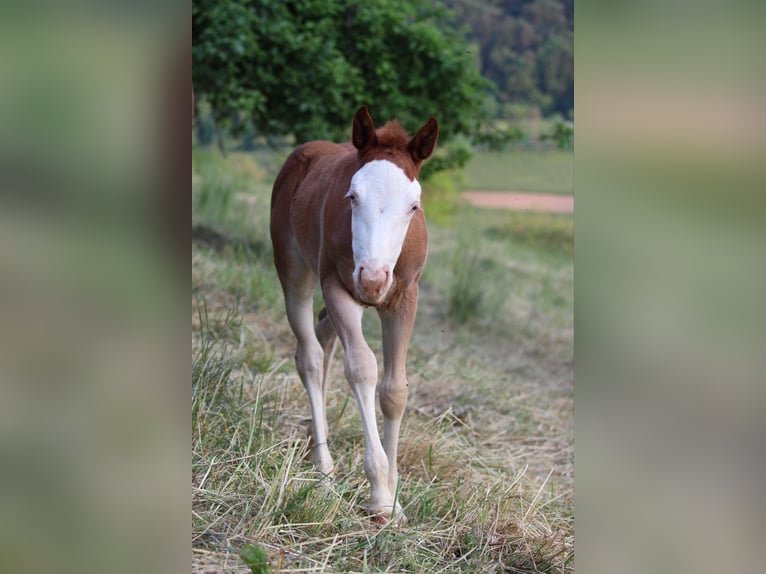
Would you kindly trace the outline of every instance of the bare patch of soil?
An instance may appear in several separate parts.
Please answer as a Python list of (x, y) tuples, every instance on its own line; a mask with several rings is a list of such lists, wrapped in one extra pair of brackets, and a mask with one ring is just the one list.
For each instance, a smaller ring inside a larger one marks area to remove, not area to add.
[(461, 194), (477, 207), (510, 209), (515, 210), (557, 213), (574, 213), (574, 197), (565, 195), (506, 192), (484, 191), (468, 191)]

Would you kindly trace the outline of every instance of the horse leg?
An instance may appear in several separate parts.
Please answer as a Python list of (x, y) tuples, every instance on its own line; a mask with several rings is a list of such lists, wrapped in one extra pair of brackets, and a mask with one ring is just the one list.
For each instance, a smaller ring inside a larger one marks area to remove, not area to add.
[(380, 403), (384, 418), (384, 435), (383, 444), (388, 460), (388, 484), (390, 491), (396, 493), (398, 479), (397, 462), (398, 441), (401, 423), (407, 400), (408, 386), (406, 375), (406, 361), (408, 348), (416, 313), (418, 293), (418, 287), (416, 283), (407, 290), (393, 308), (378, 310), (381, 319), (384, 362), (384, 374), (379, 390)]
[(288, 320), (297, 340), (295, 359), (297, 370), (308, 396), (312, 414), (313, 462), (323, 474), (333, 475), (334, 467), (327, 443), (328, 432), (326, 419), (325, 400), (326, 394), (324, 390), (322, 366), (324, 351), (313, 329), (313, 290), (316, 280), (309, 270), (302, 273), (293, 273), (291, 279), (282, 281)]
[[(345, 351), (344, 369), (346, 377), (357, 402), (363, 426), (365, 438), (365, 449), (364, 470), (371, 487), (370, 501), (368, 508), (371, 514), (389, 517), (394, 513), (394, 498), (388, 484), (388, 459), (381, 443), (376, 421), (375, 404), (375, 392), (378, 374), (375, 356), (363, 337), (362, 324), (363, 307), (352, 298), (334, 275), (330, 275), (323, 280), (322, 287), (325, 304)], [(396, 514), (401, 515), (401, 508), (396, 508)]]
[(325, 398), (329, 385), (329, 373), (333, 357), (337, 348), (338, 337), (334, 326), (325, 308), (319, 312), (316, 335), (322, 347), (324, 355), (324, 360), (322, 382), (322, 387)]

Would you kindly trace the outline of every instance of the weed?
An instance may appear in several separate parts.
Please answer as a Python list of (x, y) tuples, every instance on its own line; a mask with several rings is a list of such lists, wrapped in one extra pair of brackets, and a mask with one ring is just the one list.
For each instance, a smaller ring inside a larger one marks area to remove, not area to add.
[(200, 214), (207, 219), (216, 222), (225, 222), (228, 216), (230, 207), (232, 202), (233, 188), (228, 182), (217, 180), (205, 182), (202, 186), (199, 193), (194, 197), (195, 203), (193, 207), (194, 212)]
[(453, 173), (443, 171), (435, 174), (427, 181), (423, 182), (423, 197), (424, 211), (429, 222), (439, 225), (447, 226), (452, 224), (459, 213), (461, 202)]
[(468, 251), (463, 248), (458, 250), (452, 262), (453, 279), (449, 292), (449, 317), (458, 324), (463, 324), (477, 317), (481, 314), (484, 301), (485, 289), (480, 277), (480, 263), (476, 253)]
[(564, 255), (571, 258), (574, 250), (574, 242), (573, 217), (567, 213), (562, 215), (556, 214), (517, 212), (506, 212), (501, 223), (488, 227), (485, 232), (488, 237), (494, 239), (506, 239), (517, 245), (545, 250), (550, 253)]
[(245, 545), (240, 552), (240, 556), (244, 562), (248, 565), (251, 570), (252, 574), (269, 574), (271, 571), (268, 564), (268, 557), (266, 551), (260, 544), (256, 543)]

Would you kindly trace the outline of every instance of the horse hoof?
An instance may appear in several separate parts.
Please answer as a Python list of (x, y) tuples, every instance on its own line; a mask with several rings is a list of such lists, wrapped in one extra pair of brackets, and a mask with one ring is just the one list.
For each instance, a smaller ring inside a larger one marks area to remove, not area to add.
[(371, 521), (375, 526), (384, 527), (390, 524), (394, 526), (406, 526), (408, 523), (408, 519), (400, 509), (392, 518), (392, 514), (376, 514), (371, 516)]

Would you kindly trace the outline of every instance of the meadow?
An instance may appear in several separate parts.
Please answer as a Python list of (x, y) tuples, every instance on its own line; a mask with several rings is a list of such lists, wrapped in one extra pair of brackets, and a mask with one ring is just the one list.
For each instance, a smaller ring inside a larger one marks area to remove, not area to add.
[(505, 151), (476, 153), (465, 168), (464, 186), (468, 189), (490, 191), (506, 191), (563, 194), (574, 194), (573, 183), (574, 156), (572, 151), (551, 149), (540, 151), (532, 149), (509, 149)]
[[(193, 149), (192, 312), (192, 554), (194, 572), (571, 572), (573, 568), (573, 216), (477, 210), (462, 202), (446, 174), (424, 186), (430, 241), (428, 262), (421, 283), (421, 300), (408, 358), (409, 398), (400, 441), (401, 502), (410, 522), (405, 526), (374, 527), (362, 509), (369, 493), (363, 470), (363, 437), (360, 419), (343, 374), (342, 349), (336, 356), (327, 407), (331, 449), (338, 473), (334, 480), (320, 478), (308, 462), (309, 405), (293, 363), (294, 339), (285, 319), (280, 288), (273, 268), (268, 229), (270, 188), (285, 152), (233, 153), (224, 158), (214, 150)], [(518, 165), (539, 171), (528, 176), (558, 189), (560, 166), (554, 153), (531, 162), (520, 158)], [(379, 321), (370, 309), (363, 320), (367, 339), (382, 364)]]

